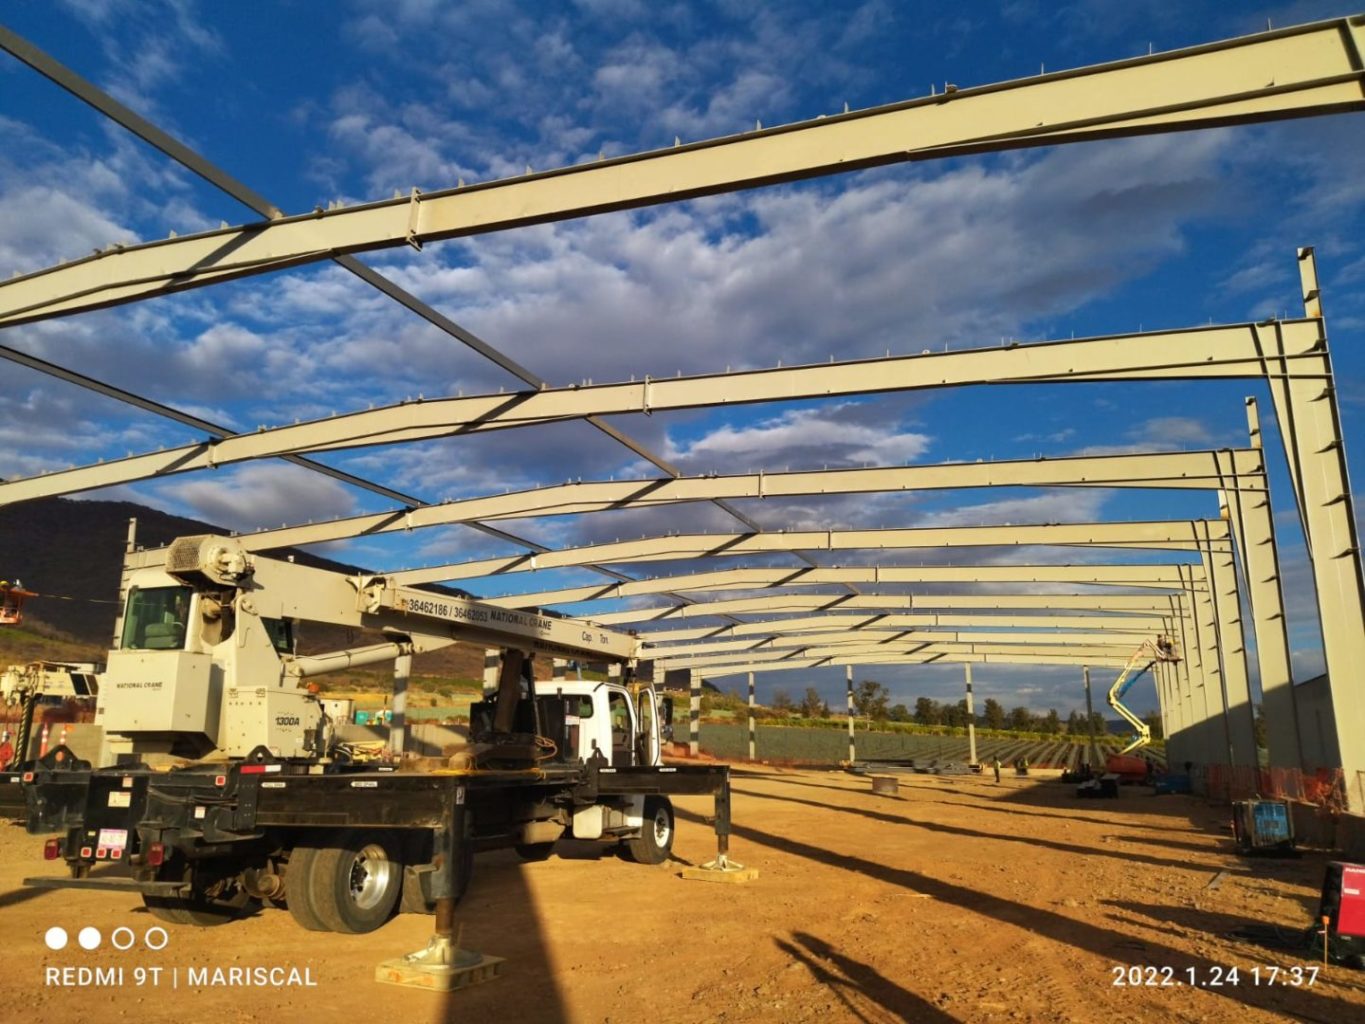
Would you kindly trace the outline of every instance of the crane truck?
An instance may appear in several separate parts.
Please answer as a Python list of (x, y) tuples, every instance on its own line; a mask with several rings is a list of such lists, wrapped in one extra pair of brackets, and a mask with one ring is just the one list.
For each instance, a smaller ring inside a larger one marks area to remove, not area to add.
[[(361, 933), (380, 927), (397, 910), (435, 910), (437, 937), (428, 953), (437, 964), (450, 957), (453, 905), (468, 884), (474, 849), (513, 845), (525, 858), (545, 857), (561, 836), (613, 842), (632, 860), (657, 864), (669, 857), (674, 833), (673, 795), (714, 795), (719, 870), (728, 868), (729, 777), (724, 765), (665, 766), (659, 755), (672, 710), (648, 682), (635, 681), (637, 638), (572, 619), (499, 607), (447, 593), (397, 586), (383, 576), (341, 573), (249, 552), (230, 536), (181, 537), (167, 548), (127, 553), (116, 642), (100, 682), (95, 722), (103, 727), (105, 748), (94, 765), (60, 746), (19, 772), (0, 773), (0, 804), (21, 798), (29, 832), (48, 835), (44, 857), (66, 860), (67, 874), (27, 879), (26, 885), (138, 893), (151, 913), (172, 923), (220, 924), (264, 903), (284, 906), (308, 930)], [(350, 759), (309, 679), (323, 672), (411, 655), (457, 642), (499, 648), (503, 654), (497, 688), (471, 710), (470, 745), (438, 763), (379, 764)], [(382, 631), (385, 642), (314, 656), (296, 654), (291, 632), (305, 620)], [(536, 654), (620, 665), (621, 679), (535, 683), (530, 668)]]

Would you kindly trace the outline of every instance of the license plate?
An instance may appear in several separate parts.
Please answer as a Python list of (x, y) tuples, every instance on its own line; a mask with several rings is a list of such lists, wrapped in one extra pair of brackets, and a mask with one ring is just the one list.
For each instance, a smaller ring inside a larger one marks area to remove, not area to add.
[(128, 830), (114, 829), (100, 829), (97, 846), (109, 849), (122, 849), (128, 845)]

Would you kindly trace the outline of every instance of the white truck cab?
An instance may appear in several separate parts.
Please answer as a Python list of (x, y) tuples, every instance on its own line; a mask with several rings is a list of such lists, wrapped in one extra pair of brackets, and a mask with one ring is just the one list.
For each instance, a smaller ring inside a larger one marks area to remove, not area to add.
[(577, 714), (569, 713), (567, 721), (571, 755), (587, 763), (598, 750), (612, 767), (661, 765), (662, 742), (671, 723), (671, 702), (667, 697), (661, 702), (651, 685), (626, 686), (616, 682), (553, 681), (537, 685), (539, 693), (578, 697)]

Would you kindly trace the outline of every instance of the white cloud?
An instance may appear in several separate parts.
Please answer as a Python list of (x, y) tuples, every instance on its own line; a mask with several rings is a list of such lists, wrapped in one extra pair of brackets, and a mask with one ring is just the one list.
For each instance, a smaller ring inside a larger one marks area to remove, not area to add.
[(664, 457), (686, 465), (694, 471), (721, 470), (725, 467), (775, 467), (785, 462), (800, 469), (821, 465), (899, 465), (920, 457), (929, 449), (932, 439), (926, 434), (896, 429), (896, 425), (861, 423), (846, 418), (852, 406), (845, 402), (822, 408), (789, 410), (772, 419), (761, 420), (738, 427), (726, 424), (693, 441), (670, 442)]
[(241, 531), (334, 518), (350, 514), (357, 508), (353, 492), (335, 480), (288, 465), (249, 465), (217, 474), (201, 475), (163, 485), (162, 492), (173, 501), (190, 510), (191, 514), (214, 524)]

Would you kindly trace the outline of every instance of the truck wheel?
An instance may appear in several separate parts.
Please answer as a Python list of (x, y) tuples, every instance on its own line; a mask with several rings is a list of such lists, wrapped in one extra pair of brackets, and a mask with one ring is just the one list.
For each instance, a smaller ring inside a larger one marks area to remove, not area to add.
[(624, 851), (631, 860), (643, 864), (661, 864), (669, 858), (674, 836), (674, 813), (670, 802), (666, 797), (648, 796), (644, 803), (644, 820), (640, 835), (630, 839), (625, 844)]
[(285, 899), (287, 907), (297, 924), (310, 931), (328, 931), (327, 927), (318, 916), (311, 903), (312, 875), (317, 849), (312, 847), (297, 846), (291, 851), (285, 872)]
[(312, 910), (326, 929), (336, 932), (355, 934), (370, 932), (384, 924), (393, 913), (402, 888), (403, 866), (386, 839), (371, 833), (348, 831), (335, 834), (326, 845), (316, 849), (309, 873), (308, 899)]

